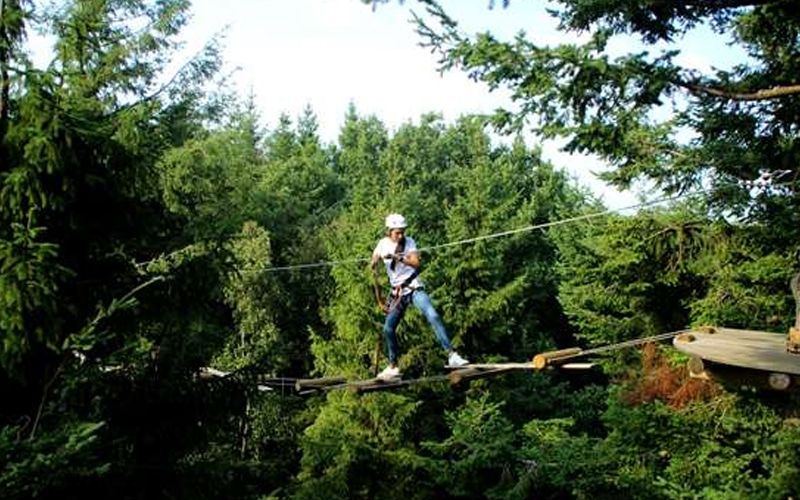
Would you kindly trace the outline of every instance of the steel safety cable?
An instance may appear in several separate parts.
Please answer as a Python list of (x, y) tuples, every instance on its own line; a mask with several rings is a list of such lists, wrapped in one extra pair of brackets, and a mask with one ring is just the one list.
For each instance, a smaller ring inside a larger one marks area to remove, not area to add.
[(645, 337), (638, 338), (588, 349), (582, 350), (580, 352), (559, 357), (559, 360), (568, 359), (617, 350), (657, 341), (664, 340), (692, 331), (689, 329), (683, 329)]
[[(453, 241), (437, 245), (418, 248), (419, 252), (428, 252), (444, 248), (508, 236), (515, 234), (553, 227), (600, 217), (619, 212), (643, 208), (670, 201), (674, 201), (693, 196), (704, 194), (714, 190), (715, 187), (678, 195), (663, 197), (629, 206), (590, 213), (528, 226), (470, 238)], [(295, 270), (301, 270), (333, 266), (345, 264), (356, 264), (370, 261), (371, 257), (323, 261), (309, 263), (271, 267), (258, 270), (248, 271), (254, 273), (266, 273)]]

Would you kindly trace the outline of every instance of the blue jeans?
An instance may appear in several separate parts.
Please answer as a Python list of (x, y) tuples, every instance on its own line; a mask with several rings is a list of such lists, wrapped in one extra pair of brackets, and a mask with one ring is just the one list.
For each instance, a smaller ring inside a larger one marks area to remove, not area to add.
[(435, 309), (429, 296), (422, 289), (418, 289), (411, 293), (404, 295), (398, 302), (393, 309), (390, 310), (386, 317), (383, 329), (387, 357), (392, 364), (396, 364), (398, 359), (398, 348), (396, 332), (397, 327), (404, 315), (409, 302), (413, 302), (414, 306), (421, 311), (433, 328), (437, 339), (442, 348), (449, 352), (452, 348), (445, 328), (441, 318)]

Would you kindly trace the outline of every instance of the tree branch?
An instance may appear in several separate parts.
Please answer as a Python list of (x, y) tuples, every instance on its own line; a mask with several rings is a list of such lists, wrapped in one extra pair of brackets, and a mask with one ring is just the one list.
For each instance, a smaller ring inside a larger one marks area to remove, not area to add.
[(695, 94), (705, 94), (737, 101), (756, 101), (773, 99), (789, 95), (800, 94), (800, 84), (795, 84), (783, 86), (777, 86), (767, 89), (763, 89), (752, 92), (738, 92), (687, 82), (677, 81), (676, 84), (686, 89)]
[(28, 439), (32, 441), (35, 437), (47, 398), (50, 389), (63, 370), (65, 363), (65, 358), (62, 357), (62, 359), (56, 369), (52, 377), (47, 381), (43, 387), (42, 394)]
[(107, 114), (104, 118), (111, 118), (127, 110), (146, 103), (155, 99), (175, 84), (178, 79), (183, 76), (185, 71), (192, 65), (203, 51), (207, 49), (208, 45), (206, 45), (191, 58), (184, 63), (170, 78), (169, 80), (153, 92), (133, 102), (123, 105)]
[(694, 6), (699, 7), (721, 9), (758, 6), (763, 5), (785, 3), (780, 0), (695, 0), (683, 2), (685, 6)]

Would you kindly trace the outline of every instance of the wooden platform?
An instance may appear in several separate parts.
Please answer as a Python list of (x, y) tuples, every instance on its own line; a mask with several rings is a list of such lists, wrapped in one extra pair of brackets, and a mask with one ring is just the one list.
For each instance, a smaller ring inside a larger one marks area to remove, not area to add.
[(800, 355), (788, 352), (786, 348), (786, 334), (779, 334), (760, 331), (746, 330), (718, 327), (705, 327), (676, 336), (673, 340), (674, 347), (684, 353), (718, 364), (773, 373), (783, 373), (796, 376), (800, 374)]

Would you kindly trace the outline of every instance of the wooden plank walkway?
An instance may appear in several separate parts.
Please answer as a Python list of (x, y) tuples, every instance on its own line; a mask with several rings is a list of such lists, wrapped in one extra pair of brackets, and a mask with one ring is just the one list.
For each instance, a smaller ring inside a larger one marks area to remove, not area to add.
[[(499, 363), (479, 363), (469, 364), (462, 367), (451, 369), (448, 375), (435, 375), (414, 379), (402, 379), (387, 381), (375, 379), (348, 382), (326, 387), (325, 390), (337, 389), (347, 387), (353, 392), (360, 393), (388, 390), (400, 387), (425, 383), (448, 381), (451, 385), (456, 386), (473, 380), (495, 376), (517, 371), (541, 371), (541, 368), (537, 367), (534, 362), (503, 362)], [(578, 370), (592, 369), (595, 365), (591, 363), (570, 363), (557, 366), (560, 368)], [(550, 365), (554, 368), (557, 365)]]
[[(419, 384), (445, 382), (455, 386), (474, 380), (519, 371), (538, 371), (555, 368), (577, 370), (586, 370), (594, 368), (594, 363), (567, 362), (581, 355), (580, 348), (570, 348), (538, 354), (531, 362), (520, 362), (474, 363), (462, 367), (449, 369), (449, 373), (431, 375), (413, 379), (380, 380), (375, 378), (363, 380), (348, 380), (342, 376), (331, 376), (315, 378), (267, 377), (257, 376), (258, 389), (263, 391), (292, 390), (301, 395), (320, 393), (336, 390), (347, 389), (356, 393), (363, 393), (388, 390)], [(240, 374), (234, 372), (227, 372), (203, 366), (197, 374), (202, 378), (223, 378), (236, 377)]]
[(717, 327), (697, 329), (677, 336), (673, 339), (674, 348), (682, 352), (716, 363), (744, 368), (795, 375), (800, 375), (800, 354), (789, 353), (786, 349), (786, 335), (760, 331)]

